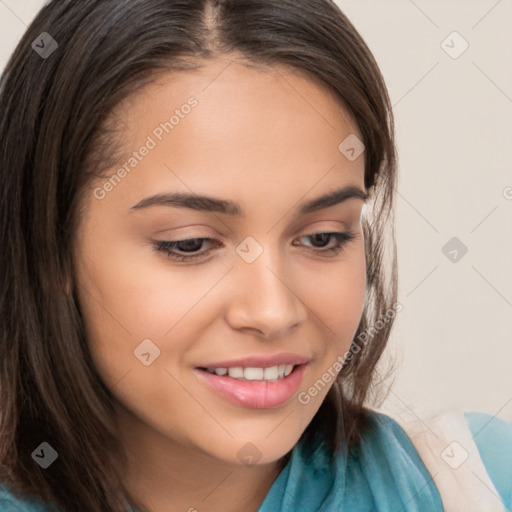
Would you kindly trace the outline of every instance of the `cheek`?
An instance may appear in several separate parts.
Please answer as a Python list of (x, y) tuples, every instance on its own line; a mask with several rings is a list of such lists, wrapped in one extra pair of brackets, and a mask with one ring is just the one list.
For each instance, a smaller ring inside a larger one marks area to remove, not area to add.
[(143, 249), (125, 246), (122, 240), (111, 240), (109, 244), (105, 238), (103, 244), (85, 247), (77, 266), (77, 292), (86, 329), (86, 335), (92, 357), (104, 380), (114, 385), (128, 371), (143, 372), (147, 370), (136, 358), (134, 352), (144, 340), (150, 339), (161, 352), (159, 363), (166, 362), (169, 356), (179, 365), (181, 356), (201, 333), (201, 329), (215, 317), (213, 297), (216, 291), (215, 286), (230, 267), (223, 262), (214, 265), (179, 267), (171, 265), (164, 255), (155, 254), (150, 247)]
[(91, 325), (111, 326), (111, 330), (125, 336), (128, 334), (133, 341), (153, 336), (162, 337), (204, 297), (224, 272), (225, 268), (207, 266), (181, 267), (171, 264), (163, 254), (157, 254), (148, 246), (141, 248), (120, 239), (113, 241), (105, 240), (102, 251), (92, 247), (80, 261), (78, 276), (79, 289), (82, 308)]
[(326, 264), (314, 275), (304, 276), (308, 279), (303, 284), (305, 303), (314, 310), (315, 314), (311, 319), (319, 322), (325, 332), (330, 334), (336, 340), (338, 345), (350, 344), (360, 322), (364, 307), (366, 284), (366, 267), (363, 242), (361, 241), (351, 247), (350, 251), (342, 259), (331, 265)]

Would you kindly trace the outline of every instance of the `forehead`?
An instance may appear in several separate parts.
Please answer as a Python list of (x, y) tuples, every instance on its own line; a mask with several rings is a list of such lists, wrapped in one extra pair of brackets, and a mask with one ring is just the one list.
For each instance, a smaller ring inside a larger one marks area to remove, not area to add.
[[(220, 196), (235, 195), (243, 189), (250, 188), (269, 198), (271, 190), (286, 188), (293, 196), (299, 197), (321, 180), (328, 187), (342, 183), (363, 184), (364, 158), (351, 163), (340, 153), (338, 146), (348, 135), (355, 134), (361, 138), (358, 128), (339, 100), (324, 86), (289, 68), (270, 66), (265, 69), (250, 67), (226, 58), (209, 62), (198, 70), (171, 72), (159, 76), (156, 80), (122, 103), (115, 114), (122, 121), (123, 141), (126, 152), (119, 165), (126, 163), (135, 150), (144, 146), (151, 139), (151, 149), (136, 165), (118, 189), (123, 191), (118, 197), (127, 197), (134, 204), (143, 196), (162, 192), (164, 188), (198, 193), (207, 191)], [(110, 169), (109, 175), (117, 169)]]
[(324, 85), (296, 69), (275, 65), (257, 67), (224, 57), (204, 63), (199, 69), (183, 71), (172, 71), (159, 75), (157, 79), (123, 102), (115, 113), (121, 116), (130, 135), (151, 133), (161, 123), (169, 120), (173, 113), (179, 113), (192, 97), (199, 103), (190, 114), (181, 112), (179, 127), (174, 125), (171, 137), (165, 137), (170, 144), (186, 131), (193, 131), (196, 140), (207, 138), (212, 141), (228, 142), (232, 144), (244, 142), (248, 151), (260, 141), (275, 140), (277, 145), (289, 142), (290, 147), (309, 140), (314, 144), (321, 138), (337, 138), (347, 132), (360, 135), (357, 126), (338, 98)]

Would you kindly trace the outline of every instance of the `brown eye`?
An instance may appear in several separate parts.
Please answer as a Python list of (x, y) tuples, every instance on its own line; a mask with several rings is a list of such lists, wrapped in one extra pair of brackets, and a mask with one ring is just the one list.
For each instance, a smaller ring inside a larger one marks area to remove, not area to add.
[[(205, 241), (212, 242), (217, 242), (217, 246), (223, 245), (214, 239), (206, 238), (192, 238), (178, 241), (154, 241), (153, 243), (155, 251), (166, 253), (170, 258), (182, 261), (188, 261), (203, 257), (211, 251), (211, 248), (207, 250), (197, 253), (201, 249)], [(191, 253), (195, 253), (197, 254), (189, 254)]]
[[(313, 240), (313, 248), (315, 251), (320, 253), (335, 254), (339, 253), (344, 247), (347, 244), (356, 237), (355, 233), (349, 232), (322, 232), (304, 236), (299, 238), (304, 238)], [(334, 245), (326, 249), (323, 248), (328, 246), (330, 240), (334, 240)]]

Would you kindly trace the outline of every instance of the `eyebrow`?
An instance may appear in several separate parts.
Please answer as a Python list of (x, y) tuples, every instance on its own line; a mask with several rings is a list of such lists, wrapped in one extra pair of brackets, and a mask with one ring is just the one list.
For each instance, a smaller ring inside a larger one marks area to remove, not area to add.
[[(133, 210), (139, 210), (154, 206), (165, 206), (190, 209), (223, 214), (235, 217), (244, 217), (245, 215), (239, 204), (231, 200), (221, 199), (193, 194), (179, 193), (167, 193), (163, 194), (157, 194), (143, 199), (130, 209)], [(368, 194), (356, 186), (348, 185), (311, 200), (301, 205), (295, 215), (299, 216), (308, 214), (337, 205), (351, 198), (356, 198), (366, 201)]]

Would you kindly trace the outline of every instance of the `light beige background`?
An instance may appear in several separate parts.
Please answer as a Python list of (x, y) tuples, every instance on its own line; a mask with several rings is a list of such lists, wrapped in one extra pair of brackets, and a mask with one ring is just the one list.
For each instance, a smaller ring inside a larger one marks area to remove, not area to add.
[[(419, 416), (450, 407), (484, 411), (512, 421), (512, 29), (512, 0), (339, 0), (338, 4), (367, 41), (379, 64), (388, 85), (396, 116), (400, 161), (400, 181), (397, 198), (397, 232), (399, 267), (399, 297), (404, 309), (398, 314), (388, 354), (399, 363), (391, 390), (383, 406), (386, 411), (412, 407)], [(2, 69), (26, 27), (44, 2), (40, 0), (0, 0), (0, 65)], [(453, 237), (457, 237), (469, 250), (454, 263), (441, 250)], [(454, 30), (470, 45), (459, 58), (452, 58), (445, 49), (453, 54), (462, 48), (463, 41)], [(383, 382), (384, 390), (393, 379)]]

